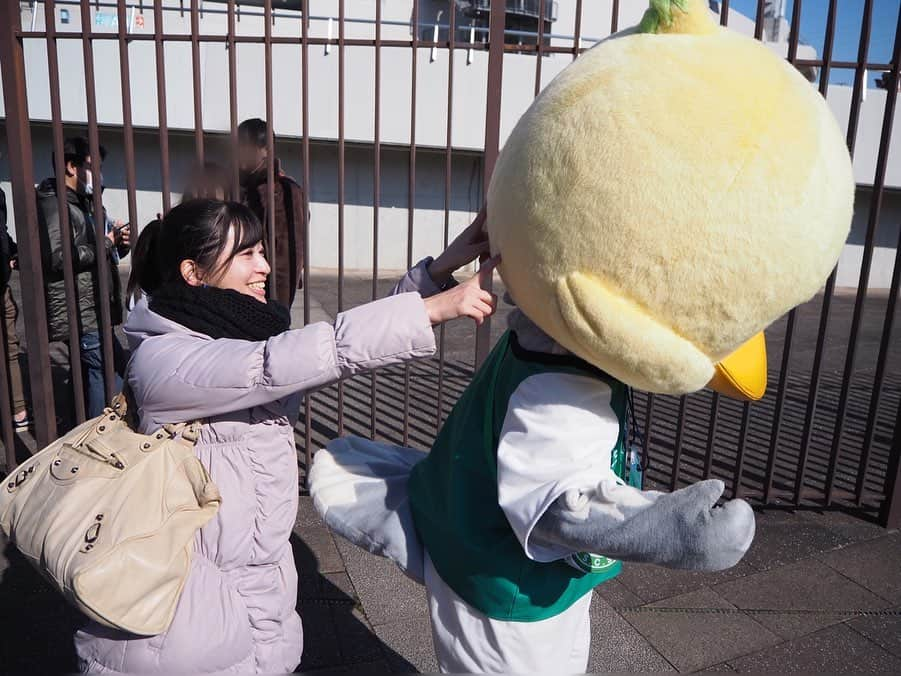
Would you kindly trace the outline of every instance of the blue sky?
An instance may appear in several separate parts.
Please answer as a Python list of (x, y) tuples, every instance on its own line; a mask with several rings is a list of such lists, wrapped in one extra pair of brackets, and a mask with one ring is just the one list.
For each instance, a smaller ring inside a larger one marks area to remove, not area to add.
[[(870, 63), (888, 63), (891, 59), (901, 0), (874, 0), (872, 25), (868, 59)], [(838, 0), (836, 30), (833, 59), (840, 61), (856, 61), (861, 32), (861, 22), (863, 14), (864, 0)], [(825, 0), (801, 0), (801, 40), (811, 45), (821, 54), (823, 49), (829, 1)], [(752, 18), (756, 16), (757, 0), (730, 0), (730, 7)], [(831, 84), (852, 84), (854, 72), (850, 70), (833, 70), (830, 79)], [(796, 0), (786, 0), (787, 20), (791, 21)], [(871, 74), (869, 79), (871, 88), (878, 73)]]

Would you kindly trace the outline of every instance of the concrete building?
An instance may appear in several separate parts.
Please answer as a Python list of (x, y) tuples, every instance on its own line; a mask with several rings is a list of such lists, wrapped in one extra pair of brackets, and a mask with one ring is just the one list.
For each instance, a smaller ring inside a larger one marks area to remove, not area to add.
[[(443, 246), (449, 55), (447, 49), (417, 49), (415, 105), (413, 110), (412, 48), (384, 46), (381, 53), (381, 178), (378, 268), (395, 270)], [(349, 269), (373, 268), (373, 160), (375, 93), (374, 48), (350, 45), (344, 51), (345, 225), (344, 265)], [(329, 268), (338, 266), (338, 166), (340, 49), (334, 44), (309, 47), (309, 89), (311, 232), (311, 266)], [(455, 49), (451, 108), (452, 188), (448, 199), (451, 238), (466, 225), (482, 203), (488, 53), (482, 49)], [(138, 227), (162, 211), (155, 43), (139, 38), (128, 47), (137, 170)], [(207, 159), (224, 158), (229, 148), (229, 81), (226, 3), (209, 0), (200, 3), (199, 33), (220, 38), (199, 44), (202, 121)], [(119, 54), (116, 40), (93, 40), (97, 114), (109, 156), (104, 166), (105, 203), (113, 216), (127, 218)], [(382, 3), (381, 39), (409, 41), (414, 30), (421, 40), (445, 40), (449, 31), (448, 0), (381, 0), (346, 0), (344, 32), (345, 39), (374, 40), (376, 2)], [(861, 107), (854, 162), (858, 193), (853, 231), (840, 261), (838, 285), (857, 287), (887, 94), (884, 89), (868, 89)], [(170, 41), (164, 47), (173, 202), (194, 161), (195, 112), (193, 105), (192, 49), (190, 41)], [(301, 45), (273, 44), (273, 122), (283, 169), (300, 180), (303, 172), (302, 147)], [(52, 172), (47, 50), (43, 39), (25, 40), (28, 100), (37, 181)], [(890, 286), (901, 221), (901, 142), (889, 153), (886, 183), (869, 284), (872, 289)], [(82, 40), (58, 40), (62, 110), (66, 133), (83, 132), (87, 121)], [(501, 144), (535, 94), (536, 55), (513, 51), (504, 56), (501, 116)], [(238, 122), (249, 117), (266, 117), (264, 46), (242, 43), (236, 45)], [(543, 44), (572, 48), (576, 23), (575, 0), (547, 0)], [(487, 34), (487, 0), (457, 0), (453, 3), (457, 41), (481, 43)], [(539, 0), (508, 0), (508, 44), (536, 44)], [(581, 43), (588, 47), (611, 33), (612, 0), (582, 2)], [(310, 0), (309, 36), (336, 39), (339, 34), (338, 2)], [(298, 0), (274, 0), (273, 37), (299, 38), (302, 24)], [(166, 33), (191, 34), (190, 2), (164, 0), (163, 28)], [(129, 34), (150, 37), (155, 31), (152, 3), (131, 2), (126, 13)], [(262, 1), (240, 2), (236, 34), (255, 37), (263, 34)], [(115, 3), (89, 3), (93, 31), (115, 35), (118, 29)], [(847, 129), (852, 93), (848, 86), (831, 85), (826, 98), (842, 129)], [(62, 33), (80, 31), (80, 3), (56, 2), (56, 29)], [(769, 17), (765, 34), (769, 48), (785, 57), (789, 30), (783, 17)], [(571, 53), (541, 56), (540, 88), (572, 60)], [(21, 2), (23, 27), (44, 30), (44, 7), (42, 2)], [(412, 250), (407, 251), (411, 141), (416, 147)], [(620, 29), (637, 23), (647, 3), (622, 2), (617, 24)], [(729, 24), (732, 29), (753, 36), (754, 21), (730, 9)], [(9, 166), (0, 159), (0, 185), (9, 190)], [(816, 59), (815, 49), (801, 44), (798, 58)], [(816, 81), (816, 68), (802, 72)], [(896, 118), (893, 138), (901, 135)]]

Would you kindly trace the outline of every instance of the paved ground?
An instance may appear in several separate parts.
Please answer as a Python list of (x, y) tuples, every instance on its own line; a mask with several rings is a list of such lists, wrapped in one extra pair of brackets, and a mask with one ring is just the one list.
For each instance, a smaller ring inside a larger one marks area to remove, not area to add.
[[(794, 511), (766, 511), (758, 515), (758, 533), (751, 551), (735, 569), (712, 575), (675, 572), (649, 566), (629, 565), (620, 577), (596, 590), (593, 605), (593, 638), (590, 668), (595, 671), (860, 671), (901, 673), (901, 535), (840, 511), (820, 511), (809, 507)], [(301, 581), (298, 605), (306, 626), (303, 670), (326, 672), (400, 672), (436, 670), (423, 591), (386, 562), (334, 538), (314, 513), (309, 497), (303, 495), (292, 541)], [(308, 434), (305, 416), (298, 426), (298, 442), (316, 448), (339, 432), (374, 436), (427, 449), (438, 425), (471, 377), (472, 350), (471, 325), (458, 321), (444, 333), (444, 370), (436, 361), (380, 373), (321, 391), (312, 397)], [(65, 638), (80, 620), (9, 548), (4, 559), (0, 549), (0, 671), (61, 672), (75, 667)], [(790, 485), (807, 397), (821, 298), (800, 309), (788, 367), (796, 381), (788, 390), (785, 430), (779, 444), (782, 476), (776, 486)], [(844, 465), (854, 465), (853, 439), (861, 438), (879, 353), (886, 297), (871, 293), (862, 317), (853, 391), (846, 414), (849, 440), (841, 458)], [(823, 382), (813, 447), (829, 447), (836, 414), (835, 406), (852, 318), (853, 296), (841, 292), (835, 299), (824, 353)], [(898, 406), (901, 340), (888, 343), (884, 392), (876, 418), (871, 489), (878, 492)], [(710, 401), (700, 395), (687, 400), (683, 482), (702, 470), (707, 435)], [(760, 482), (769, 443), (773, 402), (753, 407), (743, 490), (752, 496)], [(680, 400), (659, 397), (655, 406), (655, 479), (668, 480)], [(730, 478), (734, 464), (741, 408), (721, 408), (711, 463), (714, 475)], [(310, 286), (312, 320), (332, 318), (338, 309), (334, 276), (316, 274)], [(349, 274), (342, 296), (346, 308), (369, 298), (371, 282)], [(785, 324), (782, 320), (768, 333), (774, 377), (777, 381)], [(66, 382), (64, 349), (57, 345), (54, 352), (62, 398)], [(495, 337), (503, 330), (503, 311), (491, 330)], [(28, 453), (29, 436), (21, 435), (21, 453)], [(391, 286), (388, 277), (377, 285), (380, 295)], [(814, 453), (811, 461), (819, 473), (823, 459)], [(820, 480), (815, 476), (808, 482), (815, 493)]]
[[(838, 513), (824, 514), (809, 512), (796, 514), (779, 513), (758, 515), (758, 536), (746, 559), (732, 570), (717, 574), (683, 573), (645, 565), (627, 565), (622, 575), (594, 592), (590, 671), (717, 671), (901, 672), (901, 575), (897, 566), (901, 551), (901, 536)], [(304, 670), (364, 665), (378, 671), (436, 671), (424, 590), (404, 577), (392, 564), (334, 538), (312, 509), (310, 498), (303, 498), (295, 532), (297, 560), (303, 581), (299, 606), (306, 626)]]

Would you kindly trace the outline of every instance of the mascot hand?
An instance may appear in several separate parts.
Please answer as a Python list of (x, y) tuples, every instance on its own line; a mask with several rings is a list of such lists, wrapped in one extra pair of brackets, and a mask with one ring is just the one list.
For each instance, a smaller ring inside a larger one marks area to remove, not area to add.
[(587, 491), (570, 490), (556, 500), (537, 523), (531, 535), (533, 543), (568, 548), (573, 551), (588, 551), (624, 561), (647, 562), (674, 568), (708, 571), (722, 570), (735, 565), (748, 550), (755, 532), (754, 514), (747, 502), (739, 499), (732, 500), (719, 507), (715, 505), (725, 489), (721, 480), (706, 480), (671, 493), (644, 491), (610, 481), (603, 481), (594, 489)]

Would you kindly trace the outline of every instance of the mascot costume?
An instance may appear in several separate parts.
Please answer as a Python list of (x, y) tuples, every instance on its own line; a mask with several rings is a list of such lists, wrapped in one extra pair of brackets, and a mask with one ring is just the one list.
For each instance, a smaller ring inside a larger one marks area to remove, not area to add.
[(681, 395), (707, 386), (743, 400), (761, 397), (766, 385), (764, 327), (817, 292), (835, 265), (850, 227), (855, 186), (845, 141), (822, 97), (795, 69), (758, 42), (717, 26), (704, 0), (655, 0), (639, 26), (614, 35), (585, 53), (551, 82), (518, 122), (498, 160), (489, 190), (487, 227), (493, 254), (501, 254), (500, 274), (515, 305), (509, 327), (454, 408), (429, 454), (355, 438), (339, 439), (317, 454), (310, 478), (315, 505), (331, 529), (368, 550), (386, 556), (427, 587), (435, 648), (442, 671), (584, 671), (588, 662), (590, 590), (619, 573), (623, 560), (711, 572), (735, 565), (751, 545), (755, 526), (752, 509), (741, 499), (716, 506), (725, 486), (718, 480), (702, 481), (671, 493), (641, 490), (626, 479), (627, 388)]

